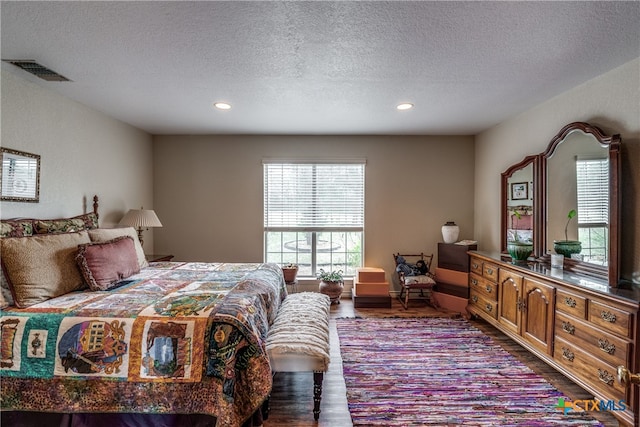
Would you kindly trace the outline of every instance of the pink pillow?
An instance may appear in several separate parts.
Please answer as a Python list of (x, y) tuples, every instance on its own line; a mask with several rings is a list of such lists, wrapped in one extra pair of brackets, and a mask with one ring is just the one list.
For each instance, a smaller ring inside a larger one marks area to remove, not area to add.
[(96, 291), (108, 290), (116, 285), (122, 280), (140, 271), (133, 239), (128, 236), (122, 236), (106, 242), (92, 243), (79, 245), (76, 260), (82, 275), (85, 281), (91, 290)]

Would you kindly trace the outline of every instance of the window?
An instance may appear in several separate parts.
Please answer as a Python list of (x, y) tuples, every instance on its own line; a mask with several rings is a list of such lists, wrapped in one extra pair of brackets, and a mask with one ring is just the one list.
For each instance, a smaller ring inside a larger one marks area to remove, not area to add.
[(296, 263), (299, 267), (299, 276), (314, 277), (319, 270), (342, 270), (346, 276), (354, 276), (356, 268), (362, 266), (363, 254), (364, 220), (364, 162), (352, 163), (264, 163), (264, 229), (265, 261), (281, 264)]
[(607, 266), (608, 242), (609, 198), (609, 165), (607, 159), (594, 159), (590, 160), (576, 160), (577, 191), (578, 231), (579, 239), (582, 243), (582, 250), (581, 255), (584, 261)]

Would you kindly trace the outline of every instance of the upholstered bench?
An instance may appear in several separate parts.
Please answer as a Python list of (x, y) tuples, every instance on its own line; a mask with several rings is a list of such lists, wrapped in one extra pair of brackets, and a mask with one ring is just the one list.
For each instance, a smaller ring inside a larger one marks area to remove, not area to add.
[(313, 412), (315, 421), (319, 419), (323, 377), (330, 361), (329, 328), (330, 298), (326, 295), (313, 292), (303, 292), (288, 295), (282, 303), (275, 320), (270, 329), (266, 343), (266, 349), (269, 356), (273, 373), (282, 372), (313, 372), (314, 378), (314, 405)]

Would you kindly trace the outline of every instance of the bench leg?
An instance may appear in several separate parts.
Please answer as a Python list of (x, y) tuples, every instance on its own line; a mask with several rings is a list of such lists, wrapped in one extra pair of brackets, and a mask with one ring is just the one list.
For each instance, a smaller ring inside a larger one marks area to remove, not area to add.
[(269, 416), (270, 410), (270, 394), (263, 403), (260, 410), (261, 410), (262, 414), (263, 420), (267, 420)]
[(314, 419), (317, 420), (319, 419), (321, 398), (322, 390), (323, 376), (323, 372), (319, 371), (314, 371), (314, 410), (313, 408)]

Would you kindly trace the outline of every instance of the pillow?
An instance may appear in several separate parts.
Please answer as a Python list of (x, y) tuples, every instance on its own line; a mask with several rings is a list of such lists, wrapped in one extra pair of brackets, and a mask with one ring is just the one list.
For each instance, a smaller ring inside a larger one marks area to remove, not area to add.
[(140, 270), (133, 239), (129, 236), (122, 236), (106, 242), (83, 244), (78, 246), (78, 252), (76, 256), (76, 262), (85, 281), (91, 290), (96, 291), (107, 290), (115, 286), (118, 282), (139, 272)]
[(29, 219), (22, 220), (2, 220), (0, 224), (0, 237), (24, 237), (33, 235), (33, 221)]
[(2, 309), (14, 305), (13, 297), (12, 297), (8, 282), (5, 275), (3, 270), (1, 275), (0, 273), (0, 309)]
[(149, 265), (146, 259), (142, 246), (139, 241), (137, 231), (132, 227), (125, 227), (121, 228), (104, 229), (106, 228), (89, 230), (89, 236), (92, 242), (104, 242), (123, 236), (129, 236), (133, 238), (139, 266), (141, 268), (147, 267)]
[(417, 276), (405, 276), (405, 284), (434, 284), (436, 283), (434, 279), (427, 275), (419, 275)]
[(70, 292), (84, 288), (82, 277), (77, 267), (75, 260), (78, 245), (91, 242), (86, 231), (76, 233), (41, 235), (18, 238), (6, 238), (0, 239), (0, 247), (2, 254), (2, 262), (16, 306), (20, 308), (24, 308)]

